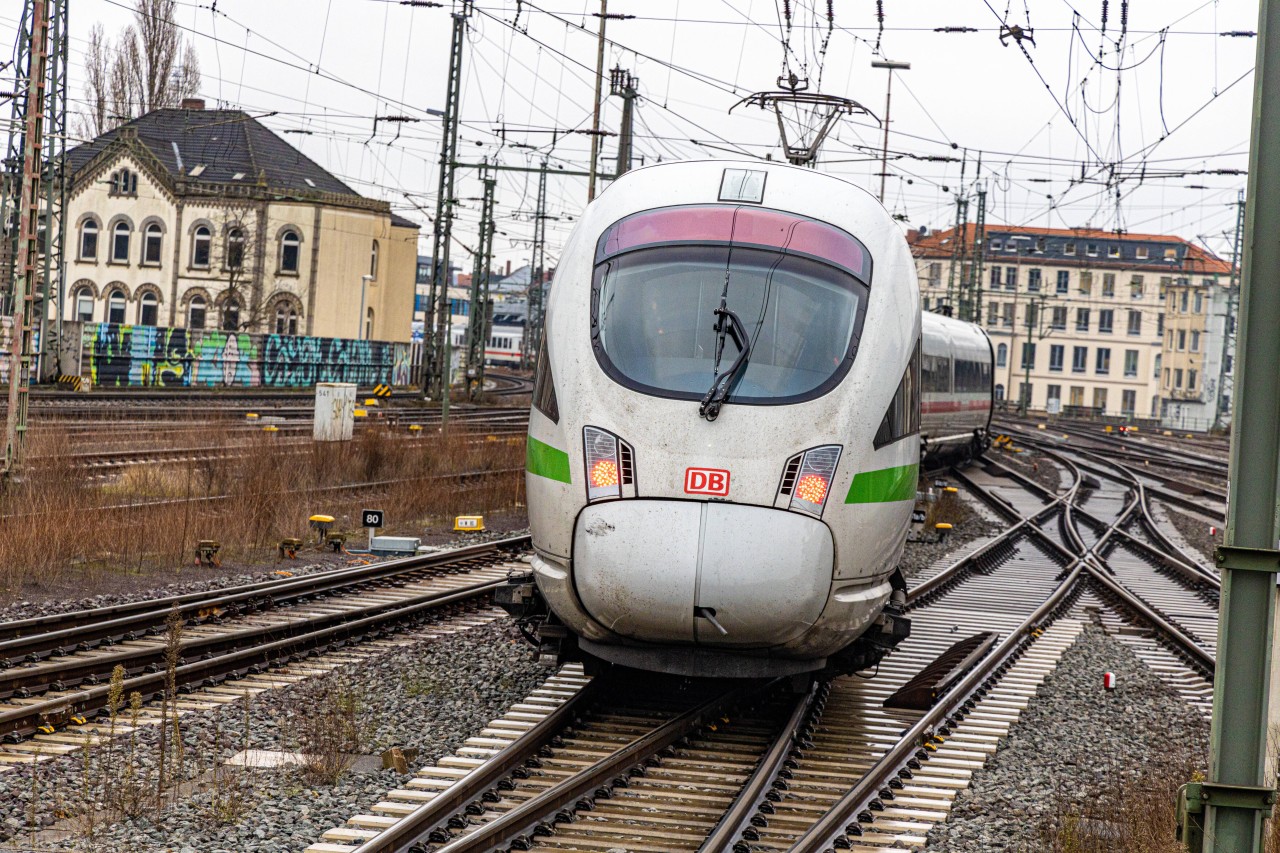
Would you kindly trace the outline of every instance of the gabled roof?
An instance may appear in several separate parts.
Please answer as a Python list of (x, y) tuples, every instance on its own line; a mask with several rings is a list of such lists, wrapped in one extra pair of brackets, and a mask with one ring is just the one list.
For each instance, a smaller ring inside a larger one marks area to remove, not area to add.
[(168, 173), (171, 179), (185, 178), (202, 182), (249, 186), (258, 185), (261, 179), (269, 190), (306, 194), (323, 193), (360, 197), (358, 193), (243, 111), (164, 108), (150, 112), (69, 151), (67, 156), (73, 175), (113, 143), (123, 138), (135, 137)]
[[(1130, 260), (1119, 261), (1079, 256), (1072, 258), (1043, 258), (1040, 262), (1056, 264), (1070, 263), (1101, 267), (1122, 265), (1126, 268), (1157, 268), (1195, 274), (1231, 274), (1231, 264), (1198, 245), (1177, 236), (1126, 232), (1119, 234), (1113, 231), (1085, 228), (1073, 229), (987, 224), (984, 229), (988, 235), (1020, 235), (1067, 238), (1101, 243), (1154, 243), (1175, 244), (1185, 250), (1180, 264), (1165, 264), (1155, 259), (1145, 262)], [(952, 241), (956, 238), (956, 228), (928, 232), (923, 238), (914, 229), (908, 233), (908, 243), (916, 257), (948, 258), (952, 256)], [(969, 223), (964, 226), (966, 238), (971, 241), (976, 233), (976, 224)], [(1030, 263), (1034, 258), (1024, 257), (1022, 263)]]

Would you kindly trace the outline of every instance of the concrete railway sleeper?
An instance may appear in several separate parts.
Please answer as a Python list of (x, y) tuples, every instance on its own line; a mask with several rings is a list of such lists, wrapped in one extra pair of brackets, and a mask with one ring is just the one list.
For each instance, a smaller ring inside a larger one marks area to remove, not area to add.
[[(335, 596), (312, 604), (296, 604), (294, 609), (252, 618), (231, 632), (215, 624), (184, 630), (183, 659), (175, 670), (176, 683), (186, 691), (220, 680), (255, 672), (432, 619), (456, 605), (484, 601), (505, 581), (506, 573), (521, 563), (496, 557), (489, 561), (476, 560), (467, 573), (429, 575), (422, 579), (377, 586), (368, 581), (355, 581), (357, 592), (344, 600)], [(118, 646), (47, 661), (25, 668), (14, 668), (5, 673), (14, 695), (0, 707), (0, 735), (11, 741), (71, 723), (79, 723), (106, 709), (111, 669), (119, 664), (129, 673), (124, 682), (125, 694), (138, 691), (146, 700), (162, 691), (167, 674), (162, 667), (163, 639), (125, 641)], [(25, 698), (20, 694), (48, 689), (44, 696)]]
[[(716, 726), (736, 746), (696, 757), (698, 769), (681, 763), (690, 756), (656, 757), (642, 783), (616, 784), (585, 798), (566, 793), (592, 790), (568, 768), (560, 767), (560, 781), (544, 780), (530, 789), (557, 788), (555, 812), (494, 782), (494, 761), (510, 769), (539, 737), (545, 744), (570, 713), (525, 702), (484, 730), (456, 755), (422, 771), (373, 810), (331, 830), (307, 853), (400, 853), (439, 844), (441, 850), (601, 851), (620, 846), (637, 851), (680, 850), (875, 849), (888, 844), (919, 845), (933, 822), (945, 819), (951, 801), (1000, 740), (1089, 619), (1105, 609), (1105, 618), (1166, 655), (1165, 668), (1212, 679), (1213, 654), (1186, 631), (1117, 580), (1105, 556), (1122, 548), (1145, 559), (1160, 553), (1180, 569), (1159, 576), (1213, 589), (1202, 569), (1120, 529), (1146, 516), (1142, 496), (1105, 490), (1068, 459), (1061, 460), (1073, 483), (1058, 496), (998, 465), (954, 476), (1010, 524), (1003, 533), (921, 580), (908, 594), (914, 634), (874, 671), (791, 689), (769, 715), (774, 723)], [(920, 711), (886, 709), (884, 700), (962, 638), (995, 631), (976, 653), (936, 682), (933, 707)], [(465, 803), (483, 826), (472, 830), (471, 819), (452, 819), (459, 836), (439, 831)], [(587, 679), (564, 670), (557, 678), (581, 679), (559, 701), (577, 694)], [(431, 815), (429, 822), (400, 820), (415, 813)], [(577, 763), (594, 766), (602, 757), (593, 753)], [(1194, 696), (1201, 687), (1191, 684), (1183, 695)]]

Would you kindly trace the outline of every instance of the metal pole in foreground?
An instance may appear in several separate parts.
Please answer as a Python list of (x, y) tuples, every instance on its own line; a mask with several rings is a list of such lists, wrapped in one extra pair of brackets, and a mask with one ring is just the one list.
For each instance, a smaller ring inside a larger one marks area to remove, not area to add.
[(886, 89), (886, 106), (884, 124), (884, 140), (882, 154), (881, 182), (879, 200), (883, 204), (885, 195), (887, 172), (887, 154), (889, 133), (891, 86), (894, 70), (910, 70), (910, 63), (889, 61), (873, 61), (870, 67), (888, 69), (888, 79)]
[(1280, 391), (1274, 378), (1280, 359), (1280, 239), (1280, 194), (1271, 191), (1280, 176), (1280, 57), (1267, 53), (1268, 38), (1280, 38), (1280, 0), (1262, 0), (1258, 35), (1238, 343), (1226, 537), (1216, 556), (1221, 572), (1220, 617), (1208, 781), (1186, 785), (1180, 795), (1183, 836), (1191, 850), (1242, 853), (1262, 850), (1264, 818), (1269, 816), (1276, 791), (1266, 785), (1266, 769), (1271, 652), (1276, 604), (1276, 573), (1280, 571), (1279, 526), (1276, 510), (1280, 487)]
[(591, 161), (589, 169), (587, 201), (591, 202), (596, 195), (597, 163), (600, 151), (600, 119), (602, 86), (604, 74), (605, 33), (608, 16), (607, 0), (601, 0), (600, 22), (598, 36), (598, 46), (596, 76), (593, 105), (593, 117), (591, 143)]

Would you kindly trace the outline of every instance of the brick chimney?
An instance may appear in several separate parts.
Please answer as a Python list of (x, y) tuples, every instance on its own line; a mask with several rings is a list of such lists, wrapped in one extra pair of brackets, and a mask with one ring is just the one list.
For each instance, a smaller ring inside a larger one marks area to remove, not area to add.
[(186, 110), (205, 110), (205, 100), (198, 98), (183, 98), (180, 103), (180, 108)]

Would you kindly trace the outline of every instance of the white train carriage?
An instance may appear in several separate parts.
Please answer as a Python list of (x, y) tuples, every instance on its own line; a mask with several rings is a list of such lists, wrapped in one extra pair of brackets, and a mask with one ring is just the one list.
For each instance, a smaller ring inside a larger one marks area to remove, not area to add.
[(985, 451), (990, 443), (989, 428), (992, 412), (993, 386), (993, 349), (987, 334), (977, 325), (925, 311), (922, 316), (921, 405), (921, 434), (924, 454), (928, 457), (955, 456), (976, 456)]
[(529, 428), (527, 490), (533, 544), (532, 577), (515, 580), (500, 598), (535, 628), (550, 653), (558, 642), (594, 658), (629, 666), (693, 675), (756, 676), (869, 665), (907, 632), (897, 607), (906, 588), (897, 569), (916, 493), (920, 458), (919, 305), (914, 263), (900, 228), (870, 193), (840, 178), (777, 163), (704, 161), (654, 165), (627, 173), (590, 205), (566, 244), (549, 301)]

